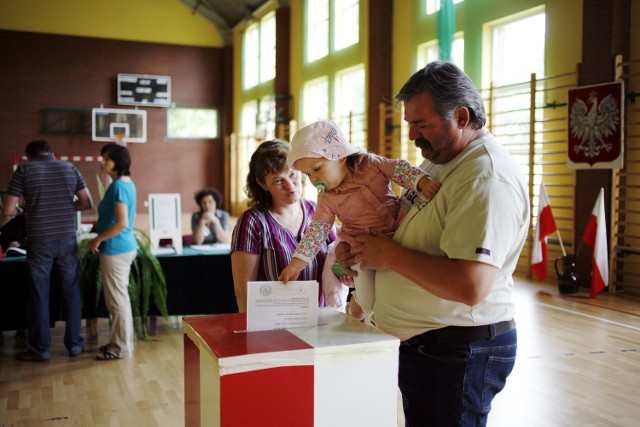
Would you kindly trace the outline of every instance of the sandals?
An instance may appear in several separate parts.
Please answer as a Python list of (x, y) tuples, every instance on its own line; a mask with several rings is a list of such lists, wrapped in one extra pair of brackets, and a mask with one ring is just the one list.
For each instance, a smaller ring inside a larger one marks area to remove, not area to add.
[(98, 350), (98, 354), (96, 357), (96, 359), (101, 361), (116, 360), (120, 358), (117, 354), (112, 351), (112, 346), (109, 344), (108, 344), (101, 346)]

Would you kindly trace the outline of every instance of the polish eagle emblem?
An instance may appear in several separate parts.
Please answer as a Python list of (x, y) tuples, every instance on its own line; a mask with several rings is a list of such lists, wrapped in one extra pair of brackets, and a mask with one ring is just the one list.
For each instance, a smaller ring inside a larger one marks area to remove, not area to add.
[(611, 94), (606, 95), (599, 103), (596, 91), (590, 92), (586, 102), (581, 99), (576, 99), (571, 106), (569, 118), (569, 124), (571, 135), (581, 141), (573, 147), (576, 153), (582, 152), (585, 157), (590, 158), (599, 156), (603, 150), (609, 152), (612, 148), (612, 143), (607, 143), (605, 139), (614, 133), (617, 129), (619, 121), (619, 109), (615, 99)]

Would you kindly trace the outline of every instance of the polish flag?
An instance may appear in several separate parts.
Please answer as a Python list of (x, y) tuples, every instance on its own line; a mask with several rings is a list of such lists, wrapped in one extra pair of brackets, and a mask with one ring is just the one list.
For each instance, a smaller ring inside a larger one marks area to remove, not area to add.
[(604, 195), (604, 189), (601, 188), (599, 195), (590, 217), (582, 238), (587, 245), (592, 249), (592, 272), (590, 297), (595, 298), (604, 288), (608, 286), (609, 277), (607, 240)]
[(532, 261), (532, 267), (533, 271), (540, 281), (545, 281), (548, 272), (547, 251), (547, 236), (557, 230), (548, 197), (543, 183), (541, 181), (539, 193), (539, 201), (538, 218), (533, 242)]

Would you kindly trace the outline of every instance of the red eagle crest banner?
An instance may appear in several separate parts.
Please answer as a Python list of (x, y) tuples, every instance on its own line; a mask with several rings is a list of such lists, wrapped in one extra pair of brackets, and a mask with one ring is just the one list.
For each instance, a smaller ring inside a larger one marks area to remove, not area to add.
[(623, 81), (604, 84), (580, 87), (568, 90), (568, 167), (576, 169), (615, 169), (623, 167), (623, 86)]

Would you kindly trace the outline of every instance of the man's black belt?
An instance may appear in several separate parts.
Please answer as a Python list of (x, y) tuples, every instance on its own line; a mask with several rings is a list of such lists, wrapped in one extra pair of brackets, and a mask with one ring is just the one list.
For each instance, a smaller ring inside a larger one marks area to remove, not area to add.
[(506, 333), (514, 329), (516, 325), (514, 320), (510, 320), (488, 325), (472, 327), (468, 327), (450, 326), (439, 329), (431, 330), (402, 342), (402, 344), (409, 345), (423, 345), (433, 343), (471, 342), (476, 341), (487, 340)]

